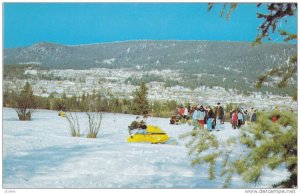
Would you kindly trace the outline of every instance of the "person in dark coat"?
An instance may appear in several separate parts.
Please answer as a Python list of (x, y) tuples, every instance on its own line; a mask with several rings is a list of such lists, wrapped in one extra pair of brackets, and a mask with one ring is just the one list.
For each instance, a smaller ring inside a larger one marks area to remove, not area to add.
[(256, 110), (254, 110), (253, 114), (251, 116), (251, 123), (254, 122), (258, 121), (257, 120)]
[(130, 130), (132, 130), (140, 128), (140, 123), (141, 121), (139, 115), (138, 117), (137, 115), (136, 120), (133, 121), (129, 127)]
[(221, 128), (221, 123), (224, 123), (224, 110), (222, 106), (220, 106), (220, 103), (217, 103), (217, 107), (215, 109), (214, 119), (216, 124), (215, 126), (216, 130), (220, 130)]
[(209, 106), (207, 109), (207, 129), (210, 131), (212, 131), (213, 127), (213, 122), (214, 116), (213, 111)]

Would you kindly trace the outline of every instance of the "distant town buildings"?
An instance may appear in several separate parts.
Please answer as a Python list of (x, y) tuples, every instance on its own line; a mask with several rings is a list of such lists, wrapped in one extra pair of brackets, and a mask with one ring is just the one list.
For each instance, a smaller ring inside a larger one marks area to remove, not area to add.
[[(120, 98), (132, 99), (132, 92), (139, 87), (132, 85), (125, 81), (129, 78), (142, 78), (145, 74), (150, 75), (157, 75), (171, 79), (172, 77), (177, 79), (181, 76), (176, 76), (178, 72), (170, 70), (154, 70), (145, 72), (126, 69), (117, 69), (95, 68), (96, 69), (82, 70), (75, 70), (71, 69), (61, 70), (46, 70), (26, 69), (23, 74), (31, 75), (31, 79), (22, 80), (18, 79), (8, 80), (3, 80), (3, 89), (9, 89), (14, 90), (21, 89), (27, 81), (30, 83), (33, 89), (34, 95), (45, 97), (52, 95), (57, 96), (64, 94), (68, 97), (77, 96), (77, 97), (87, 93), (100, 92), (104, 94), (108, 94), (117, 96)], [(180, 86), (166, 87), (164, 82), (154, 81), (147, 84), (148, 89), (149, 87), (148, 96), (149, 100), (174, 100), (182, 104), (187, 102), (195, 104), (214, 105), (218, 102), (224, 105), (231, 103), (237, 103), (242, 104), (246, 107), (251, 107), (270, 108), (275, 106), (273, 105), (285, 106), (293, 108), (297, 108), (297, 102), (293, 101), (290, 97), (286, 97), (275, 95), (264, 95), (260, 93), (253, 93), (247, 96), (245, 96), (232, 89), (226, 90), (221, 87), (213, 87), (211, 88), (204, 86), (199, 87), (194, 90)], [(42, 79), (38, 77), (39, 74), (48, 77), (48, 79)], [(113, 59), (107, 61), (108, 64)], [(49, 79), (50, 76), (54, 79)]]
[(24, 73), (26, 75), (37, 75), (37, 70), (33, 69), (26, 69)]

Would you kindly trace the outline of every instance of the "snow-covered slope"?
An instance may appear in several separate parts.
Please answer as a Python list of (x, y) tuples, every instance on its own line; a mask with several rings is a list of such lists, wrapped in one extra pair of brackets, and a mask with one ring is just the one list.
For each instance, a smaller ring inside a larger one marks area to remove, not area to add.
[[(97, 139), (89, 139), (84, 137), (86, 122), (86, 116), (79, 112), (82, 137), (71, 137), (66, 119), (58, 116), (56, 111), (39, 110), (33, 114), (33, 121), (18, 121), (16, 113), (13, 109), (3, 108), (3, 188), (10, 188), (222, 188), (224, 178), (218, 177), (214, 180), (208, 180), (207, 166), (191, 167), (184, 140), (178, 139), (179, 135), (193, 129), (190, 125), (169, 125), (169, 120), (161, 118), (149, 118), (148, 123), (160, 127), (179, 143), (178, 145), (156, 144), (141, 144), (127, 143), (126, 139), (128, 134), (127, 127), (135, 117), (134, 115), (114, 114), (105, 114), (101, 132)], [(288, 173), (282, 169), (277, 171), (265, 173), (263, 181), (256, 185), (247, 185), (246, 187), (270, 188), (272, 184), (287, 177)], [(224, 131), (214, 132), (220, 139), (225, 140), (231, 136), (238, 136), (238, 130), (231, 129), (230, 124), (225, 122)], [(244, 188), (245, 186), (240, 177), (234, 177), (231, 188)]]

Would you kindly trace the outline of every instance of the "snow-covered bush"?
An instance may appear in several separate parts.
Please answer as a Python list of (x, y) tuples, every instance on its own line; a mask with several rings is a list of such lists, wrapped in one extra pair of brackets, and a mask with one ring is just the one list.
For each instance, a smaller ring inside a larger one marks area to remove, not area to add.
[(88, 118), (88, 129), (87, 138), (96, 138), (100, 130), (101, 126), (102, 119), (103, 117), (103, 113), (101, 112), (86, 112), (86, 114)]
[(65, 115), (66, 118), (69, 124), (70, 131), (72, 136), (75, 137), (79, 137), (80, 135), (80, 127), (78, 118), (76, 113), (67, 112)]

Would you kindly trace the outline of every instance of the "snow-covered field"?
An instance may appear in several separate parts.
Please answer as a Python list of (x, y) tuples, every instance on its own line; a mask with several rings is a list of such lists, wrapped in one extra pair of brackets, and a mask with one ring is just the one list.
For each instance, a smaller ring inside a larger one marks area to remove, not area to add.
[[(222, 188), (224, 178), (217, 175), (221, 173), (216, 172), (217, 178), (213, 180), (208, 180), (208, 166), (191, 167), (184, 140), (179, 139), (179, 135), (192, 130), (192, 127), (186, 124), (182, 125), (169, 125), (169, 119), (157, 118), (148, 118), (148, 124), (159, 126), (170, 136), (177, 141), (179, 145), (135, 143), (127, 143), (126, 139), (128, 135), (127, 126), (135, 119), (135, 115), (115, 114), (104, 114), (100, 135), (95, 139), (89, 139), (84, 136), (87, 121), (84, 113), (79, 113), (82, 137), (71, 137), (68, 124), (65, 118), (59, 117), (57, 111), (38, 110), (34, 113), (32, 121), (18, 121), (16, 112), (12, 109), (3, 108), (3, 188), (10, 188), (125, 188)], [(271, 185), (287, 177), (288, 173), (283, 169), (271, 172), (266, 172), (261, 182), (255, 185), (245, 185), (240, 177), (234, 177), (230, 188), (271, 188)], [(222, 131), (214, 132), (220, 140), (225, 140), (230, 137), (238, 135), (238, 130), (231, 129), (230, 124), (226, 122)]]

